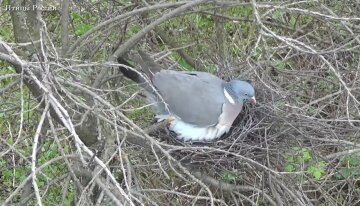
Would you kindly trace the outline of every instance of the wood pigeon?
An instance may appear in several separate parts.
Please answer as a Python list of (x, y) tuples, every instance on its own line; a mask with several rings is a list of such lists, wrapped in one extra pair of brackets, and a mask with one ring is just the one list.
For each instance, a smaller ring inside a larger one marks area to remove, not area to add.
[[(146, 86), (148, 101), (154, 105), (157, 121), (169, 120), (170, 124), (169, 129), (177, 134), (177, 137), (186, 141), (198, 142), (199, 141), (209, 141), (217, 139), (229, 131), (235, 119), (241, 111), (245, 102), (256, 103), (254, 87), (248, 81), (234, 80), (227, 82), (209, 73), (196, 71), (184, 71), (162, 70), (160, 66), (153, 61), (147, 54), (139, 51), (139, 58), (135, 61), (140, 64), (142, 72), (147, 76), (148, 80), (143, 79), (137, 72), (123, 67), (120, 69), (125, 76), (139, 83), (144, 83)], [(147, 83), (151, 83), (150, 87)]]

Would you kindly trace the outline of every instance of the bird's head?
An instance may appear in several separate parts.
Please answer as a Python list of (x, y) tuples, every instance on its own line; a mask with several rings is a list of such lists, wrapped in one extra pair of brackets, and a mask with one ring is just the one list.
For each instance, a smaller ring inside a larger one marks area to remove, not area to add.
[(239, 80), (232, 80), (229, 82), (225, 83), (224, 88), (224, 92), (225, 96), (230, 103), (235, 104), (241, 104), (247, 102), (253, 103), (254, 104), (256, 103), (255, 94), (255, 90), (251, 83), (247, 81)]

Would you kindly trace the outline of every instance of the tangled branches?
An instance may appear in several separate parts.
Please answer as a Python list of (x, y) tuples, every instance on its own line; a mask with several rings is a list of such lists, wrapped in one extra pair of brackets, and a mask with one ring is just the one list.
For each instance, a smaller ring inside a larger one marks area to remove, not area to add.
[[(82, 33), (80, 27), (71, 32), (66, 29), (70, 19), (61, 18), (62, 33), (49, 29), (53, 24), (50, 17), (36, 13), (38, 32), (27, 31), (32, 38), (14, 43), (9, 39), (0, 41), (1, 66), (9, 68), (0, 75), (0, 158), (0, 186), (5, 189), (0, 194), (1, 205), (36, 203), (42, 205), (51, 200), (57, 204), (100, 205), (112, 202), (117, 205), (168, 205), (172, 203), (182, 205), (308, 205), (329, 204), (356, 205), (360, 201), (358, 191), (360, 165), (359, 132), (360, 123), (359, 30), (359, 6), (346, 1), (342, 4), (331, 2), (296, 1), (286, 3), (250, 1), (246, 3), (199, 0), (186, 2), (113, 5), (121, 14), (109, 10), (109, 3), (76, 2), (72, 12), (94, 12), (93, 27)], [(152, 53), (163, 67), (172, 69), (195, 68), (214, 73), (225, 79), (236, 78), (252, 79), (256, 88), (258, 104), (247, 108), (240, 114), (230, 133), (219, 141), (204, 143), (186, 143), (177, 141), (166, 128), (166, 122), (150, 125), (153, 115), (149, 106), (143, 101), (141, 88), (123, 77), (117, 68), (122, 67), (133, 69), (124, 59), (132, 60), (135, 44)], [(64, 4), (60, 13), (69, 12), (69, 4)], [(74, 27), (81, 20), (73, 18)]]

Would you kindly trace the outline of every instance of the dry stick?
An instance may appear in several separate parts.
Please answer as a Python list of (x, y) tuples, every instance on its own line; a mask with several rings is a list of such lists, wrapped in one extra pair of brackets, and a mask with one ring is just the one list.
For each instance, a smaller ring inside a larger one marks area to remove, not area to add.
[[(24, 119), (24, 95), (23, 86), (24, 72), (22, 71), (20, 75), (21, 75), (20, 82), (20, 111), (20, 122), (18, 134), (16, 138), (16, 139), (12, 145), (15, 149), (15, 147), (21, 139), (23, 129)], [(1, 154), (1, 157), (10, 151), (10, 149)], [(0, 95), (2, 93), (1, 89), (0, 91)]]
[[(0, 95), (4, 94), (15, 86), (20, 82), (21, 82), (21, 79), (15, 79), (15, 80), (5, 86), (1, 88), (0, 89)], [(14, 109), (12, 108), (9, 108), (5, 110), (0, 110), (0, 112), (5, 113), (6, 111), (10, 111)], [(14, 108), (20, 108), (21, 110), (20, 106), (15, 106)]]
[(12, 78), (17, 77), (21, 76), (19, 75), (21, 74), (5, 74), (0, 76), (0, 81), (4, 79)]
[(286, 186), (275, 177), (271, 176), (270, 179), (271, 177), (274, 182), (275, 182), (283, 189), (292, 197), (295, 198), (293, 199), (299, 203), (299, 205), (305, 206), (314, 205), (309, 202), (307, 202), (307, 204), (302, 201), (305, 201), (301, 199)]
[[(243, 206), (243, 202), (240, 198), (239, 200), (235, 197), (234, 193), (235, 193), (237, 192), (231, 191), (233, 192), (229, 192), (231, 197), (232, 197), (233, 201), (235, 205), (236, 206), (240, 206), (239, 201)], [(253, 205), (257, 206), (256, 205), (255, 203), (253, 204), (251, 205)], [(250, 199), (250, 204), (252, 202)], [(237, 195), (239, 196), (240, 196), (240, 195)], [(242, 195), (241, 197), (243, 197)], [(248, 197), (247, 199), (249, 199)], [(239, 194), (241, 193), (238, 193)]]
[(46, 104), (43, 112), (37, 127), (34, 138), (33, 142), (33, 146), (32, 151), (31, 172), (32, 182), (34, 190), (36, 196), (37, 202), (40, 206), (42, 206), (42, 203), (40, 195), (38, 186), (36, 180), (36, 159), (37, 161), (36, 155), (37, 151), (38, 141), (42, 128), (44, 122), (46, 117), (46, 115), (49, 109), (49, 102), (47, 101), (47, 97), (45, 97)]
[[(252, 165), (257, 168), (262, 170), (265, 171), (271, 172), (273, 175), (278, 176), (281, 174), (283, 174), (282, 172), (278, 172), (264, 165), (263, 165), (256, 161), (241, 155), (235, 153), (220, 149), (210, 147), (202, 146), (198, 146), (200, 147), (195, 147), (192, 149), (200, 149), (212, 151), (219, 152), (230, 155), (232, 155), (241, 159)], [(168, 150), (171, 151), (169, 152), (180, 150), (189, 149), (191, 148), (178, 147), (174, 146), (173, 149)]]
[[(268, 178), (268, 182), (270, 189), (271, 192), (275, 198), (276, 201), (278, 206), (283, 206), (283, 203), (279, 194), (275, 189), (273, 183), (272, 185), (271, 177), (270, 179), (271, 175), (270, 172), (267, 172)], [(267, 165), (271, 166), (270, 160), (269, 153), (268, 136), (267, 128), (265, 128), (264, 134), (264, 140), (266, 148), (266, 159)]]
[(103, 201), (103, 200), (105, 196), (104, 190), (103, 192), (102, 190), (96, 201), (95, 206), (100, 206), (102, 201)]
[(183, 1), (179, 2), (162, 4), (159, 4), (152, 6), (135, 10), (132, 11), (118, 16), (105, 21), (97, 25), (88, 31), (84, 34), (78, 39), (74, 42), (67, 52), (69, 54), (73, 53), (74, 50), (80, 48), (79, 46), (82, 41), (86, 39), (93, 33), (100, 30), (105, 26), (122, 19), (131, 16), (133, 16), (139, 13), (148, 12), (153, 10), (171, 7), (182, 5), (188, 2), (189, 1)]
[(183, 48), (171, 39), (166, 35), (165, 36), (165, 31), (158, 27), (156, 27), (155, 30), (157, 34), (164, 42), (172, 47), (184, 60), (194, 68), (196, 68), (199, 70), (205, 71), (205, 67), (201, 64), (197, 62), (197, 61), (187, 54)]
[[(89, 148), (85, 146), (76, 133), (73, 125), (67, 112), (61, 105), (57, 100), (41, 82), (37, 78), (22, 60), (12, 51), (10, 47), (9, 47), (1, 41), (2, 44), (7, 51), (11, 55), (4, 55), (13, 63), (21, 67), (22, 71), (26, 70), (34, 81), (39, 87), (41, 89), (46, 93), (49, 100), (47, 104), (52, 106), (60, 119), (65, 126), (74, 137), (75, 139), (75, 144), (83, 160), (81, 153), (81, 148), (90, 156), (94, 156), (92, 152)], [(103, 168), (117, 188), (120, 192), (131, 205), (134, 205), (128, 197), (124, 192), (114, 177), (104, 163), (95, 156), (95, 161)], [(41, 204), (41, 201), (36, 183), (34, 180), (34, 186), (38, 200), (38, 204)], [(33, 172), (32, 178), (35, 180), (36, 176), (34, 177), (35, 172)], [(34, 170), (34, 165), (32, 169)], [(8, 198), (7, 200), (12, 200)], [(6, 200), (5, 204), (8, 202)], [(28, 181), (24, 181), (25, 183)]]
[[(254, 19), (250, 18), (239, 17), (229, 16), (217, 14), (212, 13), (212, 12), (203, 11), (200, 13), (202, 13), (218, 17), (233, 21), (241, 21), (250, 22), (254, 22)], [(291, 27), (281, 24), (273, 22), (267, 21), (264, 22), (264, 24), (280, 28), (291, 31), (295, 31), (297, 33), (305, 34), (306, 32), (299, 28), (295, 29)], [(312, 38), (313, 38), (318, 41), (327, 44), (329, 44), (329, 42), (325, 41), (322, 39), (314, 35), (310, 34), (307, 35)]]
[(257, 204), (248, 197), (244, 195), (239, 192), (232, 192), (234, 193), (241, 197), (242, 198), (247, 201), (252, 205), (255, 206), (259, 205)]
[[(17, 194), (26, 184), (27, 182), (31, 180), (32, 176), (31, 173), (30, 175), (26, 177), (23, 181), (7, 198), (4, 202), (0, 204), (0, 205), (5, 206), (11, 202), (11, 201)], [(52, 159), (42, 165), (37, 168), (36, 168), (35, 172), (37, 173), (39, 172), (46, 167), (55, 162), (58, 161), (69, 158), (77, 159), (80, 156), (78, 155), (68, 155), (64, 156), (60, 156)]]
[(96, 183), (106, 194), (111, 199), (117, 204), (115, 205), (124, 205), (124, 200), (119, 200), (118, 197), (116, 197), (112, 191), (117, 189), (112, 185), (109, 184), (105, 185), (104, 183), (108, 182), (102, 177), (97, 175), (95, 177), (92, 172), (89, 171), (84, 169), (77, 168), (73, 170), (76, 173), (80, 176), (84, 176), (92, 179), (95, 180)]
[(130, 204), (131, 205), (135, 205), (131, 201), (127, 195), (120, 186), (116, 179), (111, 172), (101, 160), (93, 154), (93, 153), (82, 141), (79, 137), (75, 130), (75, 128), (73, 124), (67, 111), (61, 104), (49, 91), (40, 81), (26, 65), (7, 45), (0, 41), (7, 50), (10, 55), (11, 53), (12, 60), (14, 60), (15, 65), (21, 66), (23, 70), (25, 69), (34, 82), (47, 94), (50, 102), (51, 107), (55, 110), (55, 112), (61, 121), (68, 130), (73, 136), (75, 140), (75, 145), (78, 151), (80, 156), (83, 163), (85, 163), (81, 150), (84, 150), (89, 156), (94, 157), (95, 162), (101, 166), (121, 193)]
[[(61, 155), (64, 156), (66, 155), (64, 150), (61, 145), (60, 142), (59, 138), (55, 130), (55, 127), (50, 114), (48, 112), (47, 117), (53, 137), (55, 141), (58, 145), (59, 149)], [(77, 186), (79, 190), (83, 190), (83, 187), (79, 180), (76, 176), (72, 170), (70, 163), (67, 158), (64, 161), (67, 166), (73, 181), (74, 181), (76, 186)]]
[[(211, 205), (214, 205), (212, 193), (210, 189), (203, 183), (194, 176), (184, 167), (166, 151), (151, 137), (147, 134), (138, 126), (126, 117), (123, 113), (116, 111), (119, 116), (123, 119), (133, 128), (137, 130), (140, 134), (140, 135), (135, 133), (131, 131), (127, 131), (127, 132), (132, 133), (139, 137), (144, 138), (145, 138), (151, 146), (152, 144), (156, 146), (156, 150), (162, 152), (167, 158), (176, 163), (179, 168), (193, 180), (206, 189), (210, 196), (211, 201)], [(90, 90), (86, 88), (82, 87), (74, 83), (60, 80), (63, 82), (67, 84), (75, 87), (85, 92), (104, 105), (114, 111), (114, 109), (112, 105), (108, 102), (103, 99), (98, 95)], [(144, 145), (144, 148), (149, 148), (145, 141), (141, 143), (140, 144), (138, 140), (139, 145)], [(100, 114), (98, 117), (112, 124), (114, 123), (112, 122), (107, 120), (107, 118), (103, 118)], [(135, 140), (131, 140), (132, 142), (137, 140), (133, 139)], [(97, 160), (97, 157), (95, 157), (95, 160)], [(122, 130), (126, 131), (125, 129)], [(76, 132), (75, 135), (77, 135)]]
[[(200, 200), (208, 200), (211, 198), (204, 196), (199, 196), (189, 195), (184, 193), (178, 192), (172, 190), (158, 189), (141, 189), (141, 191), (146, 192), (154, 192), (165, 193), (174, 194), (179, 196), (183, 196), (189, 198), (196, 198)], [(213, 198), (215, 199), (213, 200), (222, 204), (225, 204), (224, 200), (218, 199)]]
[(123, 155), (120, 158), (122, 162), (125, 162), (125, 165), (127, 173), (124, 174), (127, 174), (127, 183), (129, 186), (128, 190), (131, 191), (131, 187), (133, 183), (132, 182), (132, 173), (133, 169), (130, 162), (128, 158), (128, 155), (124, 152), (120, 152), (122, 151), (118, 152)]
[[(360, 103), (355, 96), (351, 93), (351, 89), (347, 87), (346, 83), (344, 81), (341, 77), (341, 76), (338, 72), (333, 66), (323, 55), (319, 55), (319, 53), (311, 47), (302, 42), (301, 42), (297, 40), (285, 37), (280, 36), (276, 34), (265, 26), (261, 21), (259, 14), (257, 10), (258, 5), (257, 7), (255, 0), (252, 0), (253, 10), (255, 18), (257, 22), (260, 26), (262, 30), (260, 32), (265, 35), (273, 37), (277, 39), (291, 47), (301, 52), (306, 53), (315, 54), (319, 56), (331, 70), (335, 75), (340, 82), (344, 87), (347, 92), (347, 93), (353, 100), (355, 102), (360, 105)], [(307, 50), (305, 50), (294, 44), (302, 45), (301, 46)], [(344, 19), (340, 18), (338, 19), (342, 20)], [(358, 112), (360, 116), (360, 111), (358, 111)]]
[[(0, 140), (1, 141), (13, 151), (14, 151), (14, 156), (15, 154), (17, 155), (27, 163), (31, 164), (31, 162), (28, 157), (25, 156), (15, 148), (3, 139), (1, 137)], [(41, 175), (46, 176), (46, 174), (45, 174), (41, 172), (40, 171)], [(30, 173), (29, 175), (31, 175)]]
[[(335, 13), (330, 9), (323, 4), (321, 4), (321, 8), (325, 9), (326, 10), (332, 15), (337, 17)], [(351, 33), (349, 34), (355, 35), (353, 31), (347, 26), (343, 20), (340, 21), (340, 22), (346, 29), (347, 30)], [(359, 36), (357, 36), (356, 35), (355, 40), (360, 44)]]
[(328, 15), (313, 11), (303, 9), (295, 8), (294, 7), (290, 8), (286, 6), (282, 6), (270, 5), (261, 4), (257, 5), (255, 1), (250, 1), (255, 3), (252, 5), (255, 5), (257, 7), (262, 8), (279, 9), (289, 11), (291, 11), (295, 13), (306, 14), (315, 17), (319, 17), (331, 20), (335, 20), (350, 21), (359, 21), (360, 19), (359, 17), (342, 17), (332, 16)]
[[(176, 160), (166, 151), (151, 137), (147, 134), (139, 127), (130, 120), (122, 113), (117, 111), (117, 114), (123, 119), (132, 127), (138, 131), (139, 131), (143, 139), (145, 136), (145, 139), (149, 141), (150, 145), (154, 145), (156, 146), (156, 150), (161, 152), (170, 160), (176, 163), (179, 168), (194, 181), (206, 189), (210, 196), (210, 200), (211, 205), (214, 205), (213, 200), (213, 198), (211, 190), (203, 183), (194, 176), (184, 167)], [(61, 81), (75, 87), (87, 93), (95, 99), (97, 100), (105, 106), (109, 108), (114, 111), (113, 106), (108, 102), (103, 99), (98, 95), (90, 90), (86, 88), (80, 87), (76, 84), (71, 82), (63, 81)], [(114, 123), (112, 122), (107, 120), (106, 118), (102, 118), (102, 116), (98, 114), (98, 117), (112, 124)], [(148, 148), (148, 145), (144, 142), (139, 145), (144, 145), (145, 148)], [(137, 136), (141, 137), (140, 135), (134, 134)], [(133, 133), (132, 131), (128, 131), (128, 132)], [(96, 159), (98, 157), (95, 157), (95, 161)]]
[(117, 58), (123, 55), (132, 47), (137, 43), (141, 40), (140, 39), (144, 37), (148, 32), (152, 30), (157, 26), (175, 16), (178, 14), (198, 5), (204, 2), (209, 2), (205, 0), (198, 0), (190, 3), (188, 3), (164, 15), (155, 21), (151, 23), (147, 26), (137, 33), (118, 48), (110, 58), (110, 61), (116, 61)]
[(269, 195), (268, 195), (261, 190), (257, 188), (250, 186), (246, 186), (234, 185), (223, 182), (218, 180), (214, 178), (201, 173), (202, 172), (194, 172), (194, 175), (201, 180), (202, 180), (205, 182), (222, 190), (229, 191), (233, 191), (235, 190), (244, 192), (253, 191), (263, 195), (264, 196), (266, 200), (268, 200), (270, 204), (276, 206), (276, 204)]
[(71, 181), (71, 177), (72, 178), (70, 174), (66, 179), (65, 184), (61, 187), (63, 187), (62, 190), (61, 205), (65, 205), (65, 202), (67, 198), (68, 193), (70, 192), (69, 189), (69, 185)]
[[(127, 155), (123, 150), (122, 152), (121, 148), (126, 138), (125, 136), (122, 140), (121, 142), (120, 140), (118, 127), (114, 127), (115, 131), (116, 139), (118, 143), (117, 152), (119, 153), (120, 165), (124, 178), (125, 187), (126, 187), (128, 191), (131, 191), (132, 179), (131, 173), (132, 169), (131, 165), (127, 157)], [(114, 124), (117, 124), (117, 116), (114, 112), (110, 113), (112, 114)], [(126, 171), (124, 165), (123, 161), (127, 162), (126, 163), (127, 170)]]
[(60, 23), (61, 21), (61, 47), (62, 45), (61, 52), (61, 56), (65, 56), (67, 49), (68, 51), (69, 41), (69, 33), (68, 29), (69, 19), (69, 0), (63, 0), (62, 3), (61, 18)]
[[(80, 88), (84, 91), (85, 91), (96, 99), (97, 99), (105, 105), (108, 106), (112, 107), (111, 106), (111, 104), (110, 106), (107, 102), (103, 102), (105, 101), (103, 100), (97, 95), (91, 92), (91, 91), (84, 88)], [(79, 86), (74, 84), (68, 83), (69, 84), (73, 86), (79, 87)], [(152, 142), (151, 140), (152, 144), (159, 146), (156, 144), (154, 144), (153, 140)], [(170, 159), (172, 159), (171, 157)]]
[[(111, 62), (115, 62), (116, 61), (118, 57), (123, 56), (126, 52), (143, 38), (146, 34), (152, 30), (157, 26), (175, 16), (178, 14), (187, 10), (204, 2), (208, 2), (205, 0), (199, 0), (188, 3), (174, 10), (169, 12), (147, 26), (133, 36), (129, 39), (123, 44), (119, 46), (115, 52), (109, 57), (109, 61)], [(107, 68), (103, 68), (105, 69), (102, 69), (98, 76), (95, 80), (93, 87), (98, 88), (100, 84), (104, 78), (107, 72)]]
[(349, 155), (353, 154), (354, 153), (360, 152), (360, 148), (356, 148), (358, 149), (353, 149), (347, 150), (340, 152), (330, 154), (324, 157), (325, 160), (329, 160), (333, 158), (338, 158), (342, 156)]
[(170, 179), (170, 178), (168, 174), (167, 174), (163, 168), (159, 158), (154, 148), (154, 144), (151, 144), (151, 148), (154, 155), (158, 164), (160, 169), (164, 175), (169, 181)]
[(339, 91), (329, 94), (317, 99), (312, 101), (305, 105), (300, 108), (303, 110), (304, 110), (311, 106), (312, 105), (320, 102), (333, 97), (342, 93), (342, 92), (340, 89)]

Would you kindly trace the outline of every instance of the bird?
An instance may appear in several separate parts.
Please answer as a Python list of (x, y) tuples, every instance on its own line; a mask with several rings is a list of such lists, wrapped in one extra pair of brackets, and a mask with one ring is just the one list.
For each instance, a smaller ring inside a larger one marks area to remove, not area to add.
[[(169, 122), (169, 130), (175, 132), (177, 138), (186, 142), (205, 142), (217, 140), (230, 130), (234, 121), (242, 110), (244, 104), (249, 103), (256, 104), (254, 87), (249, 81), (234, 79), (230, 81), (225, 81), (214, 75), (206, 72), (196, 71), (179, 71), (162, 69), (149, 55), (139, 50), (138, 54), (134, 61), (140, 65), (140, 71), (136, 71), (132, 70), (127, 67), (120, 67), (120, 71), (127, 77), (135, 81), (144, 87), (146, 91), (147, 101), (153, 105), (155, 117), (158, 122), (166, 120)], [(118, 59), (119, 63), (125, 63), (121, 61)]]

